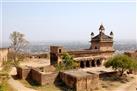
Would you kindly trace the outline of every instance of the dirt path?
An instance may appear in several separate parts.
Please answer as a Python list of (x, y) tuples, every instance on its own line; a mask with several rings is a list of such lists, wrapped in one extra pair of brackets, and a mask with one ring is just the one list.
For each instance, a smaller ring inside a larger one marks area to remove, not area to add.
[(132, 81), (122, 85), (119, 87), (113, 90), (114, 91), (137, 91), (137, 76), (134, 77), (136, 78)]
[(37, 91), (29, 88), (26, 88), (23, 84), (16, 80), (15, 80), (11, 77), (8, 81), (8, 82), (12, 87), (18, 91)]
[[(17, 80), (14, 80), (11, 76), (9, 80), (8, 81), (8, 82), (12, 87), (18, 91), (37, 91), (30, 88), (25, 87), (24, 85)], [(13, 75), (16, 73), (16, 69), (14, 68), (13, 67), (10, 73), (8, 74)]]

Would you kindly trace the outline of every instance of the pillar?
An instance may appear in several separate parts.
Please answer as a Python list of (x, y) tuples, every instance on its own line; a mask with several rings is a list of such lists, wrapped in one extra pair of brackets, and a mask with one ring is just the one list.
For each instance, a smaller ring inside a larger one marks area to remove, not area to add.
[(89, 67), (92, 67), (91, 62), (91, 60), (89, 60)]
[(96, 63), (95, 60), (92, 60), (91, 63), (92, 67), (96, 67)]

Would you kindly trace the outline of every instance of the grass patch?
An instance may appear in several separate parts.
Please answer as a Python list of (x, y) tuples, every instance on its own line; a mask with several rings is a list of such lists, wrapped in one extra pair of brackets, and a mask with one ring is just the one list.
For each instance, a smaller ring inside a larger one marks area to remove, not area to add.
[(14, 89), (8, 84), (7, 79), (5, 80), (0, 81), (1, 82), (0, 87), (0, 91), (17, 91)]

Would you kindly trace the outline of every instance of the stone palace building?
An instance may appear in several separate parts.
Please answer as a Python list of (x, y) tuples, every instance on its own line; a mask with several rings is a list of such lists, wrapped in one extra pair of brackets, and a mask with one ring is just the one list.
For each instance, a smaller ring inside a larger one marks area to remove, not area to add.
[(91, 45), (90, 48), (81, 50), (79, 51), (67, 51), (61, 46), (50, 46), (50, 61), (51, 65), (57, 64), (61, 62), (62, 61), (61, 56), (64, 52), (66, 52), (73, 56), (76, 61), (78, 61), (79, 64), (81, 68), (88, 67), (92, 67), (101, 66), (104, 62), (107, 59), (112, 56), (114, 52), (113, 45), (113, 33), (111, 30), (110, 35), (106, 35), (105, 33), (105, 29), (103, 25), (101, 24), (99, 28), (99, 34), (95, 36), (93, 32), (91, 34), (91, 42), (90, 40)]

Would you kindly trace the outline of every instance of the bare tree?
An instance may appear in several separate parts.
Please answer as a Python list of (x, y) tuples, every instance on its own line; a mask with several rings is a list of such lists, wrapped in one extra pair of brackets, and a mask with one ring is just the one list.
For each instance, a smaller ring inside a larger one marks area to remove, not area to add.
[(14, 55), (13, 59), (15, 63), (17, 60), (17, 54), (20, 53), (21, 49), (27, 46), (28, 42), (24, 37), (25, 37), (25, 35), (19, 32), (15, 31), (11, 33), (9, 39), (10, 37), (11, 43), (11, 47), (13, 50), (14, 54), (13, 57)]

